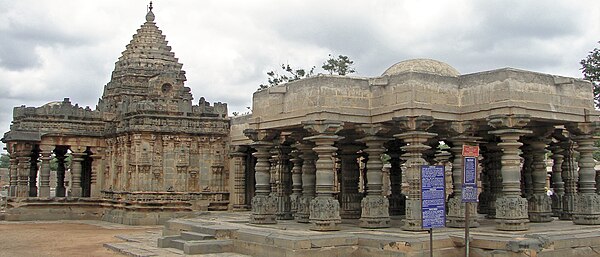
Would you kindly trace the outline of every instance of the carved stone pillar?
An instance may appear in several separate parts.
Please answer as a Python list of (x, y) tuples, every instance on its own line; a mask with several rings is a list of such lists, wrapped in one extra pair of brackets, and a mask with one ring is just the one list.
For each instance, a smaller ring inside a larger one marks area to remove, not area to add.
[(104, 174), (105, 166), (104, 159), (105, 161), (105, 149), (100, 147), (95, 147), (91, 149), (92, 153), (91, 158), (92, 158), (91, 177), (91, 188), (90, 197), (101, 197), (101, 190), (104, 186), (106, 182), (105, 183), (105, 178)]
[(16, 192), (15, 197), (29, 197), (29, 186), (28, 182), (30, 177), (31, 169), (32, 169), (31, 158), (33, 146), (29, 143), (20, 143), (15, 145), (16, 150), (17, 166), (16, 172), (17, 176), (16, 185)]
[(399, 117), (394, 119), (399, 125), (401, 129), (407, 132), (394, 135), (394, 137), (404, 141), (407, 144), (401, 148), (406, 152), (402, 157), (406, 160), (405, 165), (406, 169), (405, 172), (408, 185), (405, 213), (405, 220), (403, 221), (402, 230), (419, 231), (423, 230), (422, 226), (421, 207), (421, 194), (420, 169), (422, 165), (428, 165), (428, 163), (423, 157), (424, 151), (430, 149), (430, 146), (423, 144), (438, 134), (425, 132), (433, 125), (433, 118), (429, 116), (419, 116), (417, 117)]
[(245, 135), (254, 141), (251, 146), (257, 151), (253, 154), (257, 159), (255, 167), (255, 189), (256, 193), (252, 200), (252, 209), (250, 219), (250, 223), (255, 224), (276, 224), (276, 214), (277, 206), (274, 198), (270, 196), (271, 191), (270, 178), (270, 164), (269, 159), (271, 156), (272, 143), (271, 142), (276, 135), (273, 131), (263, 130), (256, 130), (248, 129), (243, 131)]
[(245, 192), (246, 188), (245, 183), (245, 163), (246, 165), (245, 159), (247, 155), (244, 151), (246, 147), (236, 147), (236, 149), (230, 154), (233, 165), (233, 191), (230, 196), (231, 205), (233, 210), (246, 210), (245, 199)]
[(532, 174), (534, 169), (533, 164), (534, 155), (532, 147), (526, 139), (524, 144), (521, 148), (522, 152), (523, 164), (521, 174), (521, 186), (522, 196), (527, 199), (533, 195), (533, 178)]
[(66, 149), (61, 147), (62, 148), (56, 148), (54, 151), (57, 161), (57, 168), (56, 172), (57, 176), (57, 183), (55, 191), (55, 196), (58, 197), (65, 197), (66, 195), (65, 178), (65, 173), (66, 169), (65, 164), (65, 158), (66, 158), (65, 154), (67, 153)]
[(82, 197), (81, 177), (82, 169), (82, 163), (84, 155), (86, 155), (85, 151), (85, 147), (79, 146), (71, 146), (72, 153), (71, 176), (71, 191), (69, 196), (74, 197)]
[(579, 169), (578, 194), (575, 199), (574, 205), (574, 211), (572, 217), (573, 223), (585, 225), (596, 225), (600, 224), (600, 196), (596, 192), (596, 179), (595, 162), (593, 158), (593, 153), (597, 148), (594, 144), (598, 137), (592, 135), (600, 129), (600, 122), (589, 123), (569, 124), (568, 129), (576, 135), (572, 138), (577, 144), (577, 150), (580, 154), (578, 165)]
[(336, 141), (343, 138), (335, 134), (342, 129), (343, 123), (335, 121), (322, 120), (318, 121), (303, 122), (304, 128), (315, 135), (303, 139), (314, 142), (316, 146), (312, 149), (317, 153), (318, 157), (316, 164), (316, 197), (310, 202), (310, 221), (312, 225), (310, 229), (318, 231), (326, 231), (339, 230), (337, 224), (341, 222), (341, 218), (339, 214), (340, 204), (333, 196), (335, 193), (335, 159), (333, 155), (336, 152), (337, 148), (333, 146)]
[(309, 223), (310, 211), (310, 202), (314, 199), (315, 195), (316, 171), (316, 167), (315, 163), (316, 155), (312, 149), (313, 145), (307, 142), (303, 142), (296, 145), (296, 147), (300, 153), (300, 158), (303, 160), (301, 169), (302, 189), (302, 193), (298, 203), (297, 211), (295, 215), (296, 220), (301, 223)]
[(389, 209), (390, 215), (405, 215), (405, 206), (406, 196), (402, 192), (402, 169), (401, 165), (402, 163), (400, 158), (401, 154), (400, 145), (398, 140), (388, 142), (388, 152), (387, 152), (390, 157), (390, 180), (391, 194), (389, 197), (390, 211)]
[(520, 178), (520, 158), (518, 152), (518, 148), (523, 144), (518, 140), (521, 136), (533, 133), (529, 130), (520, 129), (530, 121), (528, 115), (493, 115), (488, 118), (488, 124), (498, 130), (487, 132), (500, 138), (502, 142), (497, 144), (503, 151), (501, 160), (502, 166), (501, 170), (502, 178), (502, 195), (496, 199), (496, 215), (497, 229), (510, 231), (527, 230), (529, 221), (527, 212), (528, 204), (527, 200), (521, 197)]
[(29, 190), (28, 196), (31, 197), (37, 197), (38, 195), (37, 179), (38, 175), (38, 169), (39, 151), (36, 149), (34, 149), (31, 154), (30, 159), (29, 180), (29, 187), (28, 192)]
[(575, 209), (575, 199), (577, 195), (577, 182), (579, 177), (575, 161), (575, 154), (574, 147), (575, 143), (569, 138), (565, 137), (560, 137), (560, 144), (563, 151), (563, 162), (561, 166), (561, 176), (563, 179), (565, 192), (562, 198), (562, 202), (563, 208), (562, 212), (559, 217), (559, 219), (564, 220), (572, 220), (572, 216)]
[(293, 150), (290, 154), (292, 158), (290, 160), (293, 166), (291, 171), (292, 175), (292, 193), (290, 196), (290, 203), (291, 205), (290, 212), (294, 217), (298, 210), (299, 201), (302, 195), (302, 171), (303, 161), (300, 157), (301, 153), (299, 150)]
[(552, 212), (554, 217), (561, 217), (563, 209), (562, 198), (564, 195), (564, 183), (562, 177), (562, 167), (564, 157), (562, 154), (564, 151), (559, 143), (552, 143), (550, 147), (552, 154), (553, 163), (551, 180), (553, 192), (551, 196), (552, 206)]
[[(453, 194), (448, 200), (448, 205), (447, 226), (452, 227), (465, 227), (465, 214), (467, 206), (462, 200), (463, 172), (463, 157), (462, 153), (463, 145), (477, 145), (477, 140), (481, 138), (472, 136), (472, 134), (476, 128), (474, 122), (452, 122), (449, 127), (451, 134), (449, 141), (454, 145), (450, 149), (454, 157), (452, 164), (452, 188)], [(477, 203), (470, 203), (469, 208), (470, 218), (469, 223), (470, 227), (478, 227), (479, 225), (476, 214), (477, 208)]]
[(341, 166), (342, 172), (341, 177), (341, 191), (339, 195), (340, 203), (341, 207), (340, 212), (340, 217), (347, 219), (358, 219), (361, 215), (361, 205), (362, 195), (359, 191), (359, 178), (360, 172), (358, 162), (358, 158), (359, 156), (358, 151), (364, 148), (358, 145), (345, 144), (340, 147), (339, 156), (341, 160)]
[(361, 216), (359, 226), (366, 228), (381, 228), (390, 227), (389, 204), (388, 199), (382, 195), (383, 190), (383, 174), (382, 172), (383, 164), (380, 156), (387, 150), (382, 145), (391, 139), (376, 136), (389, 130), (380, 125), (375, 125), (365, 124), (359, 127), (360, 131), (364, 132), (367, 136), (359, 140), (367, 145), (363, 151), (368, 154), (367, 169), (367, 195), (361, 200)]
[(16, 156), (18, 154), (15, 152), (11, 152), (10, 156), (9, 177), (9, 196), (11, 197), (15, 197), (16, 195), (17, 188), (18, 174), (18, 160)]
[(47, 145), (41, 145), (40, 147), (41, 161), (40, 178), (39, 197), (43, 197), (46, 198), (50, 197), (50, 162), (52, 158), (52, 151), (55, 146)]
[(532, 180), (532, 192), (528, 199), (528, 214), (531, 222), (549, 222), (553, 220), (552, 215), (551, 200), (546, 191), (546, 181), (547, 173), (545, 159), (546, 149), (547, 143), (544, 135), (527, 140), (530, 147), (532, 158), (532, 170), (531, 174)]
[(289, 169), (289, 156), (288, 154), (291, 150), (289, 146), (283, 145), (279, 145), (275, 147), (274, 163), (276, 177), (275, 182), (275, 196), (277, 205), (276, 218), (279, 220), (289, 220), (293, 219), (291, 211), (291, 202), (290, 198), (291, 190), (291, 172)]

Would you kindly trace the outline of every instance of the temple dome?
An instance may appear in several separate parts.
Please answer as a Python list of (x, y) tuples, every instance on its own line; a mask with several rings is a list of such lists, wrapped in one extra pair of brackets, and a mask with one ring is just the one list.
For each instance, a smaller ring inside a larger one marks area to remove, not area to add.
[(382, 75), (385, 76), (390, 76), (410, 72), (431, 74), (443, 76), (456, 77), (461, 74), (454, 68), (446, 63), (431, 59), (412, 59), (399, 62), (393, 65), (385, 71)]

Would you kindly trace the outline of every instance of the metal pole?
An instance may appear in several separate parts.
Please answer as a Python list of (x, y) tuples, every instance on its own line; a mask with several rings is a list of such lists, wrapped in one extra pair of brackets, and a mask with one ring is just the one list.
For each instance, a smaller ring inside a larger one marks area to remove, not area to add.
[(465, 210), (465, 257), (469, 257), (470, 256), (469, 243), (469, 207), (470, 203), (466, 201), (465, 205), (466, 209)]
[(430, 257), (433, 257), (433, 229), (431, 228), (429, 229), (430, 239), (430, 247), (429, 245), (430, 251)]

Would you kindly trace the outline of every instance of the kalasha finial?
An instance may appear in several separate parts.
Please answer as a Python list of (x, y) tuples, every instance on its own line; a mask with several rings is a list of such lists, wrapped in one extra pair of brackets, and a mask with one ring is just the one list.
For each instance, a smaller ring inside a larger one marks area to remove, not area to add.
[(155, 17), (152, 11), (153, 7), (152, 5), (152, 1), (150, 1), (148, 8), (149, 10), (146, 16), (146, 21), (150, 22), (154, 21)]

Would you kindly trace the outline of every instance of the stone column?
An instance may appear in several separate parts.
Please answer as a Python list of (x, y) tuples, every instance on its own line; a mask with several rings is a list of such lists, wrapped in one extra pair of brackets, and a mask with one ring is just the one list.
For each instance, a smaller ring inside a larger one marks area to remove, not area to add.
[(65, 173), (66, 169), (65, 164), (65, 160), (66, 156), (65, 155), (67, 151), (63, 148), (57, 148), (54, 150), (55, 156), (57, 159), (57, 183), (55, 191), (55, 196), (58, 197), (65, 197), (66, 195), (65, 180)]
[(333, 146), (336, 141), (343, 138), (335, 134), (343, 128), (343, 123), (335, 121), (323, 120), (303, 122), (304, 128), (315, 135), (303, 139), (314, 142), (316, 146), (312, 149), (317, 153), (318, 157), (316, 164), (316, 197), (310, 202), (310, 216), (311, 230), (322, 231), (328, 231), (339, 230), (337, 224), (341, 222), (341, 218), (339, 214), (339, 202), (333, 197), (335, 193), (335, 159), (333, 155), (336, 152), (337, 148)]
[(423, 144), (438, 134), (425, 132), (433, 125), (433, 118), (430, 116), (419, 116), (417, 117), (395, 117), (393, 121), (398, 122), (400, 129), (407, 132), (394, 135), (394, 137), (404, 141), (407, 144), (401, 148), (406, 152), (402, 157), (406, 159), (405, 166), (406, 180), (408, 185), (405, 213), (405, 218), (401, 229), (413, 231), (422, 231), (421, 191), (420, 174), (422, 165), (428, 165), (427, 161), (423, 158), (423, 153), (431, 147)]
[(563, 207), (562, 202), (562, 198), (564, 195), (564, 183), (562, 177), (562, 167), (564, 156), (561, 154), (564, 152), (562, 148), (559, 143), (551, 143), (550, 149), (552, 153), (552, 157), (553, 161), (551, 180), (553, 192), (554, 192), (551, 197), (552, 205), (552, 210), (553, 216), (558, 217), (562, 216)]
[(303, 160), (301, 170), (302, 189), (302, 193), (300, 197), (298, 202), (297, 211), (295, 215), (296, 220), (301, 223), (309, 223), (310, 211), (310, 202), (314, 199), (315, 195), (316, 172), (316, 168), (315, 163), (316, 155), (314, 151), (312, 150), (313, 146), (311, 143), (307, 142), (297, 143), (296, 147), (300, 153), (299, 157)]
[(553, 220), (552, 215), (551, 200), (546, 191), (546, 181), (547, 173), (545, 159), (546, 150), (545, 149), (547, 145), (546, 135), (539, 136), (540, 133), (534, 133), (538, 136), (527, 140), (530, 147), (532, 157), (532, 170), (531, 174), (532, 180), (532, 192), (528, 199), (528, 214), (531, 222), (549, 222)]
[(564, 220), (572, 220), (572, 216), (575, 209), (575, 199), (577, 195), (577, 183), (579, 176), (577, 172), (577, 168), (575, 162), (575, 152), (574, 150), (575, 144), (570, 138), (566, 137), (561, 137), (559, 142), (561, 147), (563, 150), (563, 162), (561, 166), (561, 176), (563, 179), (565, 192), (562, 198), (563, 209), (559, 219)]
[(501, 160), (503, 153), (497, 142), (490, 142), (486, 144), (486, 151), (489, 153), (485, 156), (489, 162), (488, 165), (487, 176), (489, 180), (489, 200), (486, 218), (495, 219), (496, 217), (496, 201), (502, 194), (502, 176), (501, 169), (502, 165)]
[(518, 152), (518, 148), (523, 144), (518, 140), (522, 136), (532, 133), (531, 131), (522, 129), (530, 120), (528, 115), (493, 115), (488, 118), (488, 124), (497, 130), (487, 132), (500, 138), (502, 142), (497, 144), (503, 151), (501, 160), (502, 166), (501, 170), (502, 178), (502, 195), (496, 199), (496, 219), (497, 224), (496, 229), (501, 230), (512, 231), (527, 230), (529, 221), (527, 212), (528, 204), (527, 200), (521, 197), (520, 178), (520, 158)]
[(14, 197), (16, 196), (17, 187), (18, 175), (18, 160), (16, 156), (18, 154), (15, 152), (13, 150), (10, 154), (9, 178), (9, 196)]
[(38, 195), (37, 179), (38, 175), (38, 167), (39, 151), (35, 149), (34, 149), (30, 157), (29, 181), (29, 190), (28, 188), (29, 193), (28, 196), (31, 197), (37, 197)]
[(391, 194), (389, 197), (390, 210), (389, 208), (390, 215), (405, 215), (405, 204), (406, 196), (402, 192), (402, 172), (400, 156), (401, 154), (400, 145), (398, 140), (388, 142), (388, 152), (387, 152), (390, 157), (390, 180)]
[(274, 157), (275, 161), (275, 172), (276, 176), (275, 181), (275, 196), (277, 205), (276, 218), (279, 220), (289, 220), (293, 219), (291, 211), (291, 202), (290, 198), (291, 190), (291, 172), (288, 167), (290, 147), (289, 146), (281, 144), (275, 147), (275, 151), (276, 155)]
[(250, 219), (250, 223), (255, 224), (276, 224), (276, 214), (277, 206), (274, 198), (270, 196), (271, 191), (270, 178), (270, 165), (269, 158), (272, 156), (270, 152), (273, 146), (272, 140), (278, 135), (274, 131), (268, 130), (263, 130), (245, 129), (244, 134), (254, 142), (250, 145), (257, 151), (253, 154), (257, 159), (255, 167), (255, 195), (252, 200), (252, 207)]
[(17, 176), (16, 185), (16, 192), (15, 197), (29, 197), (29, 186), (28, 181), (30, 176), (31, 168), (31, 158), (33, 146), (29, 143), (20, 143), (13, 146), (16, 148), (17, 168), (16, 172)]
[[(475, 124), (471, 122), (451, 122), (450, 127), (452, 137), (448, 139), (453, 145), (450, 149), (454, 157), (452, 164), (452, 187), (453, 195), (448, 200), (448, 205), (447, 226), (465, 228), (465, 215), (467, 204), (462, 201), (463, 171), (463, 157), (462, 153), (463, 145), (477, 145), (477, 140), (481, 138), (471, 136), (475, 129)], [(478, 227), (479, 225), (477, 218), (477, 203), (470, 203), (469, 208), (470, 218), (469, 223), (470, 227)]]
[(92, 157), (91, 184), (90, 197), (101, 197), (101, 191), (104, 186), (105, 182), (105, 178), (104, 174), (105, 170), (105, 162), (104, 164), (105, 156), (105, 149), (100, 147), (94, 147), (90, 150), (92, 151), (91, 159)]
[(299, 201), (302, 195), (302, 171), (303, 161), (300, 157), (301, 153), (299, 150), (293, 150), (290, 154), (292, 158), (290, 160), (293, 166), (291, 171), (292, 175), (292, 193), (290, 196), (290, 201), (291, 205), (290, 208), (290, 212), (294, 217), (298, 210)]
[(341, 167), (342, 171), (341, 178), (341, 191), (339, 195), (341, 209), (340, 210), (340, 217), (347, 219), (358, 219), (361, 215), (361, 205), (362, 195), (359, 191), (359, 177), (360, 169), (358, 163), (358, 151), (362, 149), (362, 146), (350, 144), (345, 144), (340, 147), (339, 153), (339, 157), (341, 160)]
[(40, 180), (39, 197), (43, 197), (46, 198), (50, 197), (50, 162), (52, 158), (52, 151), (55, 146), (47, 145), (41, 145), (40, 148), (41, 159)]
[(596, 225), (600, 224), (600, 196), (596, 192), (596, 180), (595, 162), (593, 158), (593, 153), (597, 148), (594, 144), (598, 137), (593, 135), (600, 129), (600, 122), (594, 122), (592, 123), (587, 123), (569, 124), (568, 129), (576, 135), (572, 138), (577, 144), (577, 150), (580, 154), (580, 158), (578, 164), (579, 169), (578, 194), (575, 199), (574, 205), (574, 211), (572, 217), (573, 223), (585, 225)]
[(80, 146), (72, 146), (71, 149), (72, 153), (71, 174), (71, 188), (70, 197), (82, 197), (81, 179), (82, 167), (82, 161), (84, 160), (83, 156), (87, 154), (85, 153), (86, 147)]
[(533, 178), (532, 174), (534, 169), (533, 164), (534, 155), (532, 147), (527, 140), (524, 140), (523, 143), (524, 144), (521, 148), (522, 152), (523, 163), (521, 175), (521, 186), (522, 196), (527, 199), (533, 195)]
[(246, 189), (245, 184), (245, 159), (247, 155), (245, 152), (246, 148), (245, 147), (237, 146), (230, 154), (231, 158), (231, 162), (233, 162), (233, 190), (230, 195), (231, 206), (233, 210), (246, 210), (245, 197), (245, 193)]
[(382, 145), (391, 139), (381, 137), (377, 134), (386, 133), (388, 129), (378, 124), (363, 124), (357, 128), (367, 136), (358, 141), (365, 143), (366, 147), (363, 151), (368, 154), (367, 169), (367, 195), (361, 200), (361, 216), (359, 226), (366, 228), (383, 228), (390, 227), (389, 204), (387, 197), (383, 196), (383, 173), (382, 171), (383, 165), (381, 157), (386, 150)]
[(447, 150), (449, 149), (440, 149), (436, 152), (435, 157), (436, 165), (439, 165), (444, 166), (445, 174), (445, 183), (446, 199), (449, 199), (450, 195), (453, 194), (453, 186), (452, 171), (452, 167), (451, 162), (452, 154)]

